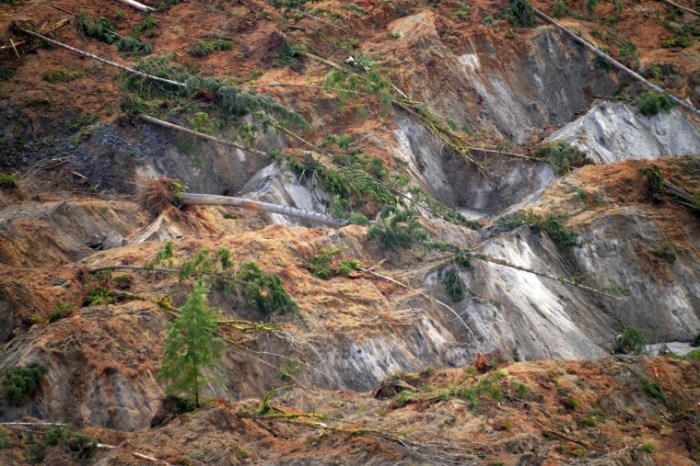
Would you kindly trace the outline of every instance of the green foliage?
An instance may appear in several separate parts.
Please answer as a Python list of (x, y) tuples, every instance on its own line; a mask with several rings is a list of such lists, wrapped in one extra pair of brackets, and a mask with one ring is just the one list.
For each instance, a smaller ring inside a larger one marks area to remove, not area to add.
[(0, 372), (0, 395), (9, 404), (15, 406), (21, 406), (26, 401), (32, 397), (39, 385), (41, 379), (45, 376), (48, 371), (44, 366), (37, 364), (31, 364), (26, 367), (17, 367)]
[(64, 318), (69, 317), (76, 308), (75, 304), (68, 302), (63, 303), (58, 303), (50, 313), (49, 316), (49, 322), (54, 322)]
[(553, 17), (557, 18), (561, 17), (567, 13), (567, 8), (563, 0), (555, 0), (554, 4)]
[(454, 267), (451, 267), (441, 272), (442, 282), (446, 292), (451, 298), (453, 302), (459, 302), (463, 300), (464, 296), (464, 285), (457, 271)]
[(127, 90), (138, 93), (140, 97), (148, 99), (160, 98), (185, 98), (192, 99), (199, 95), (206, 95), (208, 100), (225, 116), (241, 117), (251, 113), (263, 112), (268, 115), (274, 115), (286, 123), (299, 125), (305, 128), (309, 126), (302, 116), (278, 103), (268, 96), (256, 94), (253, 90), (238, 88), (232, 80), (218, 77), (213, 77), (194, 74), (184, 69), (170, 64), (167, 56), (154, 56), (140, 61), (135, 67), (139, 71), (162, 78), (186, 84), (184, 88), (158, 82), (132, 74), (125, 76), (124, 86)]
[(677, 35), (672, 38), (664, 40), (662, 42), (662, 46), (666, 48), (686, 48), (692, 46), (692, 38), (688, 36), (684, 35)]
[(208, 287), (200, 280), (195, 285), (193, 290), (187, 297), (183, 306), (178, 309), (179, 314), (168, 330), (167, 338), (165, 343), (163, 360), (159, 377), (168, 382), (168, 393), (175, 395), (184, 395), (193, 400), (196, 406), (200, 407), (200, 389), (210, 380), (203, 371), (216, 369), (220, 363), (224, 341), (214, 335), (218, 328), (219, 313), (207, 306), (206, 297)]
[(661, 112), (668, 113), (671, 109), (675, 107), (675, 102), (665, 93), (649, 92), (639, 98), (638, 105), (640, 113), (645, 116), (652, 116)]
[(146, 267), (148, 269), (152, 269), (156, 267), (166, 266), (172, 269), (173, 265), (174, 251), (174, 243), (168, 241), (160, 248), (156, 255), (153, 259)]
[(677, 258), (676, 254), (672, 250), (668, 243), (663, 245), (656, 248), (652, 248), (648, 249), (649, 253), (654, 256), (662, 259), (670, 265), (672, 265), (676, 262)]
[(187, 50), (187, 54), (194, 57), (204, 57), (215, 52), (230, 50), (233, 48), (233, 42), (226, 39), (200, 41), (190, 45)]
[(82, 306), (108, 305), (116, 302), (116, 298), (114, 297), (113, 293), (106, 288), (102, 287), (97, 287), (89, 290)]
[(645, 452), (652, 455), (656, 453), (656, 450), (653, 442), (650, 441), (640, 446), (640, 449)]
[(528, 0), (509, 0), (509, 4), (503, 13), (503, 17), (509, 20), (514, 26), (531, 28), (535, 26), (535, 16), (534, 9)]
[(327, 279), (335, 275), (347, 276), (352, 272), (361, 268), (361, 263), (357, 260), (352, 259), (348, 260), (339, 259), (339, 255), (343, 250), (339, 248), (329, 247), (322, 249), (309, 260), (304, 262), (304, 266), (317, 277), (323, 279)]
[(7, 81), (11, 79), (16, 75), (16, 71), (15, 69), (0, 65), (0, 82), (5, 81)]
[(261, 271), (255, 263), (249, 262), (241, 264), (239, 273), (236, 275), (236, 279), (243, 282), (243, 294), (246, 300), (250, 304), (255, 304), (260, 312), (265, 316), (269, 316), (276, 313), (279, 314), (294, 313), (298, 310), (298, 306), (287, 293), (277, 275)]
[(567, 246), (573, 246), (577, 245), (577, 235), (565, 226), (566, 216), (562, 215), (550, 215), (543, 217), (530, 211), (522, 212), (519, 211), (500, 218), (497, 225), (497, 230), (503, 232), (510, 231), (523, 225), (527, 225), (532, 228), (545, 231), (554, 242), (560, 245)]
[(594, 11), (595, 7), (599, 4), (600, 0), (586, 0), (586, 9), (589, 16), (590, 17), (594, 16)]
[(631, 353), (637, 355), (642, 355), (646, 353), (645, 346), (648, 342), (650, 335), (650, 331), (646, 329), (639, 329), (631, 327), (625, 327), (619, 337), (619, 350), (625, 353)]
[(129, 37), (123, 37), (115, 32), (116, 27), (107, 19), (103, 17), (96, 20), (91, 19), (86, 13), (81, 13), (76, 16), (79, 32), (83, 37), (95, 39), (110, 44), (115, 44), (118, 51), (130, 53), (138, 55), (147, 55), (153, 52), (153, 45), (142, 42), (137, 39)]
[(44, 447), (54, 447), (58, 446), (72, 455), (80, 462), (88, 460), (94, 456), (97, 451), (98, 440), (78, 431), (72, 431), (65, 427), (56, 427), (48, 430), (44, 433), (43, 444)]
[(15, 174), (9, 173), (2, 173), (0, 176), (0, 188), (14, 189), (17, 188), (18, 184), (17, 178)]
[(64, 68), (55, 68), (50, 71), (42, 75), (42, 79), (46, 81), (51, 83), (60, 82), (68, 82), (73, 81), (79, 79), (85, 75), (85, 73), (81, 71), (69, 71)]
[(574, 168), (578, 168), (594, 162), (588, 156), (586, 152), (576, 148), (568, 143), (563, 141), (556, 141), (541, 145), (534, 153), (534, 157), (544, 160), (551, 164), (554, 171), (557, 176), (569, 174)]
[(469, 18), (471, 14), (472, 8), (470, 5), (462, 3), (459, 6), (452, 15), (455, 18), (464, 20), (465, 19)]
[(485, 395), (495, 401), (499, 402), (503, 400), (503, 397), (498, 377), (494, 375), (490, 375), (473, 385), (459, 388), (454, 390), (454, 394), (458, 397), (470, 403), (470, 408), (474, 410), (478, 409), (481, 403), (481, 398)]
[[(596, 55), (594, 58), (593, 62), (596, 68), (607, 70), (611, 70), (613, 67), (611, 63), (606, 59), (600, 56)], [(609, 54), (609, 48), (602, 46), (597, 49), (606, 54)]]
[(649, 186), (649, 190), (653, 193), (657, 194), (661, 192), (663, 188), (663, 181), (664, 183), (663, 175), (653, 166), (648, 166), (640, 170), (640, 176), (645, 177), (648, 181)]
[(405, 209), (397, 209), (392, 207), (384, 210), (380, 215), (378, 220), (370, 229), (368, 233), (368, 239), (378, 238), (387, 248), (392, 249), (396, 246), (404, 248), (410, 248), (414, 243), (428, 240), (428, 235), (412, 211)]
[(650, 396), (665, 404), (667, 403), (667, 399), (661, 388), (659, 383), (657, 381), (653, 381), (648, 377), (644, 375), (640, 375), (640, 381), (645, 392)]
[(634, 61), (639, 60), (640, 56), (638, 51), (635, 45), (628, 42), (619, 47), (619, 55), (620, 61), (628, 65)]
[(155, 31), (158, 25), (158, 21), (155, 15), (149, 13), (144, 17), (143, 21), (134, 28), (133, 33), (136, 36), (144, 35), (147, 37), (152, 37), (155, 35)]

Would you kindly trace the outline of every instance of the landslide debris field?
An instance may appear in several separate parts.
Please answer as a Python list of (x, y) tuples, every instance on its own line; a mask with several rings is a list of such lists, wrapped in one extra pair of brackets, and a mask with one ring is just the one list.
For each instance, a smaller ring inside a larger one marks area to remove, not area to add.
[(688, 465), (700, 463), (700, 257), (700, 21), (697, 5), (688, 1), (454, 1), (172, 0), (126, 1), (0, 0), (0, 340), (0, 464), (191, 465), (287, 464)]

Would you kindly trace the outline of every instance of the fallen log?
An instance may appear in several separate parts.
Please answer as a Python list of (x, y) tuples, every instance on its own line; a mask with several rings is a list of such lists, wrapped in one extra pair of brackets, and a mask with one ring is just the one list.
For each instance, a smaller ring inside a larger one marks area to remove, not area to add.
[(142, 4), (133, 0), (119, 0), (119, 1), (141, 11), (146, 12), (155, 11), (155, 8)]
[(93, 54), (57, 41), (32, 31), (25, 29), (18, 29), (22, 32), (28, 35), (42, 40), (45, 42), (58, 47), (66, 49), (84, 57), (89, 58), (138, 76), (155, 81), (184, 88), (188, 86), (184, 83), (183, 83), (151, 75), (103, 58)]
[(690, 14), (700, 17), (700, 13), (696, 11), (678, 4), (670, 0), (660, 0), (663, 2), (684, 12)]
[(628, 75), (654, 91), (668, 95), (670, 99), (680, 106), (694, 114), (700, 116), (700, 111), (683, 100), (671, 94), (665, 90), (647, 80), (640, 75), (597, 48), (587, 41), (545, 14), (538, 9), (534, 9), (535, 14), (546, 22), (551, 24), (561, 31), (568, 35), (578, 43), (592, 53), (609, 63), (618, 70)]
[(187, 134), (204, 140), (210, 141), (215, 143), (232, 147), (245, 151), (257, 154), (258, 155), (267, 156), (268, 154), (257, 149), (249, 148), (231, 141), (226, 141), (204, 133), (199, 132), (150, 116), (140, 113), (139, 118), (148, 123)]
[(275, 213), (286, 216), (300, 218), (338, 228), (350, 224), (347, 220), (340, 219), (328, 216), (320, 213), (258, 201), (242, 198), (203, 194), (183, 193), (178, 195), (178, 202), (184, 205), (210, 205), (229, 206), (252, 210), (262, 211), (270, 213)]

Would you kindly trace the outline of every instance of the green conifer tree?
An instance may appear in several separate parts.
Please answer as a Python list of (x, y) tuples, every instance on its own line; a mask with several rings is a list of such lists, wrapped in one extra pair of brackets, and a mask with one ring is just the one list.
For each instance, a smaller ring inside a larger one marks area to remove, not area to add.
[(167, 392), (172, 395), (179, 396), (183, 395), (194, 400), (196, 407), (200, 406), (199, 392), (201, 387), (210, 380), (203, 372), (206, 369), (215, 369), (220, 364), (223, 347), (223, 341), (214, 335), (218, 327), (219, 313), (208, 307), (206, 297), (208, 286), (199, 279), (195, 285), (193, 290), (187, 297), (183, 306), (179, 308), (179, 315), (169, 328), (166, 342), (164, 346), (164, 356), (159, 378), (166, 380), (168, 384)]

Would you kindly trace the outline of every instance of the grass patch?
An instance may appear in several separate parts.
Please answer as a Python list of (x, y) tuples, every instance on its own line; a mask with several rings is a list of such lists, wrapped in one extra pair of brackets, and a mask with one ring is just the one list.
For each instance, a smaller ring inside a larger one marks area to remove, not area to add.
[(63, 82), (70, 82), (82, 78), (86, 74), (82, 71), (69, 71), (64, 68), (56, 68), (42, 75), (42, 79), (50, 83)]
[(219, 39), (217, 40), (209, 40), (196, 42), (190, 45), (187, 50), (187, 54), (193, 57), (204, 57), (216, 52), (230, 50), (233, 48), (233, 42), (227, 39)]
[(648, 377), (644, 375), (640, 375), (640, 381), (645, 392), (646, 393), (653, 398), (665, 404), (667, 403), (667, 399), (661, 388), (659, 383), (657, 381), (653, 381)]
[(309, 260), (304, 262), (304, 267), (317, 277), (323, 279), (327, 279), (337, 275), (343, 276), (347, 276), (354, 271), (358, 270), (362, 265), (358, 260), (350, 259), (341, 259), (339, 256), (342, 251), (341, 248), (328, 247), (322, 249)]
[(0, 176), (0, 188), (9, 189), (16, 189), (18, 185), (18, 181), (16, 175), (11, 173), (2, 173)]
[(50, 313), (49, 316), (49, 322), (55, 322), (70, 316), (76, 308), (75, 304), (67, 302), (65, 303), (58, 303)]
[(7, 81), (13, 78), (16, 74), (16, 70), (12, 68), (0, 65), (0, 82), (3, 81)]
[(646, 353), (645, 347), (649, 340), (650, 335), (650, 331), (646, 329), (639, 329), (632, 327), (625, 327), (618, 338), (618, 352), (631, 353), (635, 355), (642, 355)]

